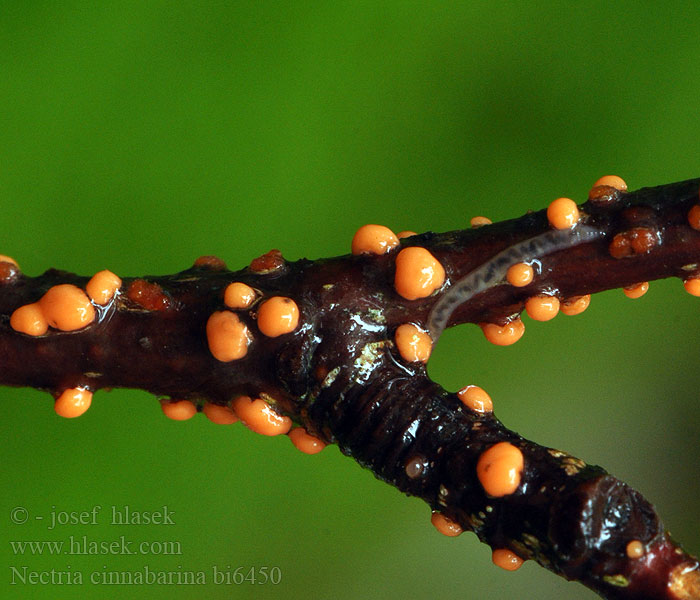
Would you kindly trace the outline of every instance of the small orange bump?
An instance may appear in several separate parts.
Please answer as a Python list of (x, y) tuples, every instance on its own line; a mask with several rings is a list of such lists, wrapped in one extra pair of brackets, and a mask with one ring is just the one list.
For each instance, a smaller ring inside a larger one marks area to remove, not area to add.
[(591, 295), (587, 295), (570, 297), (562, 301), (560, 310), (564, 314), (570, 316), (578, 315), (586, 310), (590, 303)]
[(129, 286), (127, 290), (127, 297), (133, 302), (150, 311), (163, 311), (171, 308), (171, 300), (159, 284), (141, 279), (135, 279)]
[(700, 296), (700, 278), (691, 278), (684, 281), (684, 287), (687, 292), (694, 296)]
[(507, 281), (512, 285), (516, 287), (524, 287), (531, 283), (534, 277), (534, 271), (532, 267), (525, 263), (518, 263), (511, 266), (508, 270), (506, 276)]
[(459, 390), (457, 394), (461, 402), (468, 408), (476, 412), (485, 413), (493, 412), (493, 404), (489, 394), (479, 387), (474, 385), (469, 385)]
[(216, 256), (212, 255), (205, 255), (197, 258), (194, 263), (194, 267), (207, 268), (216, 271), (226, 270), (226, 265), (224, 261), (220, 258)]
[(623, 291), (626, 296), (633, 299), (639, 298), (644, 295), (648, 291), (649, 287), (649, 282), (643, 282), (638, 284), (630, 286), (624, 287)]
[(690, 210), (688, 214), (688, 220), (691, 227), (696, 230), (700, 230), (700, 205), (694, 205)]
[(302, 452), (311, 455), (319, 453), (325, 448), (326, 444), (318, 438), (310, 434), (302, 427), (296, 427), (289, 432), (288, 436), (296, 448)]
[(287, 433), (291, 429), (292, 421), (289, 417), (279, 415), (268, 403), (261, 399), (252, 400), (246, 396), (242, 396), (233, 401), (233, 408), (235, 412), (244, 424), (253, 431), (262, 435), (273, 436)]
[(556, 229), (567, 229), (573, 227), (577, 222), (580, 216), (578, 208), (575, 202), (568, 198), (559, 198), (550, 203), (547, 209), (547, 216), (550, 224)]
[(632, 540), (627, 544), (626, 549), (626, 553), (629, 558), (634, 559), (640, 558), (644, 555), (645, 551), (644, 545), (641, 541), (637, 540)]
[(463, 531), (462, 527), (456, 522), (451, 520), (438, 511), (433, 511), (431, 517), (431, 522), (438, 532), (449, 537), (455, 537), (460, 535)]
[(486, 217), (482, 216), (476, 216), (470, 219), (470, 225), (472, 228), (476, 228), (492, 224), (492, 221)]
[(4, 255), (0, 254), (0, 262), (4, 262), (9, 263), (13, 265), (18, 268), (19, 266), (15, 259), (12, 258), (6, 255)]
[(44, 335), (48, 329), (48, 323), (46, 319), (39, 303), (31, 303), (20, 307), (13, 312), (10, 319), (10, 324), (13, 329), (19, 332), (34, 336)]
[(520, 568), (524, 561), (514, 553), (508, 549), (495, 549), (492, 553), (492, 561), (496, 566), (509, 571), (514, 571)]
[(188, 400), (173, 400), (163, 399), (160, 401), (162, 410), (166, 417), (174, 420), (181, 421), (187, 420), (193, 417), (196, 413), (197, 409), (194, 403)]
[(397, 238), (401, 239), (414, 236), (415, 235), (417, 235), (417, 233), (413, 231), (407, 230), (403, 230), (405, 231), (402, 231), (397, 234)]
[(525, 328), (522, 320), (518, 318), (504, 325), (500, 325), (491, 323), (482, 323), (480, 326), (487, 340), (495, 345), (504, 346), (511, 345), (518, 341), (523, 336)]
[(368, 224), (359, 228), (352, 239), (351, 250), (353, 255), (366, 254), (373, 254), (380, 255), (388, 252), (399, 245), (399, 239), (389, 228), (380, 225)]
[(280, 250), (276, 249), (273, 249), (265, 254), (258, 257), (251, 262), (250, 267), (251, 271), (260, 274), (267, 274), (282, 269), (285, 265), (285, 261)]
[(521, 476), (524, 466), (524, 459), (521, 450), (509, 442), (499, 442), (487, 449), (479, 458), (477, 465), (477, 476), (486, 493), (491, 496), (498, 497), (505, 496), (514, 493), (520, 484)]
[(226, 425), (236, 423), (239, 419), (231, 408), (227, 406), (219, 405), (210, 402), (206, 402), (203, 407), (202, 411), (209, 420), (214, 423)]
[(425, 248), (415, 246), (402, 249), (396, 258), (395, 289), (401, 296), (409, 300), (427, 297), (442, 286), (445, 280), (445, 271), (439, 261)]
[(554, 318), (558, 313), (560, 309), (560, 302), (558, 298), (554, 296), (535, 296), (528, 299), (525, 304), (525, 309), (530, 318), (537, 321), (548, 321)]
[(403, 324), (398, 327), (395, 333), (395, 343), (400, 354), (407, 362), (421, 362), (426, 363), (430, 356), (432, 349), (432, 340), (427, 332), (423, 331), (415, 325), (411, 324)]
[(258, 326), (263, 334), (269, 337), (275, 337), (292, 332), (297, 328), (299, 321), (299, 310), (297, 304), (291, 299), (286, 297), (276, 296), (264, 301), (257, 312)]
[(621, 191), (627, 191), (627, 184), (623, 179), (618, 176), (614, 175), (607, 175), (600, 178), (593, 184), (592, 188), (600, 186), (607, 186), (612, 187)]
[(95, 318), (95, 309), (84, 291), (72, 284), (59, 284), (50, 288), (38, 302), (47, 321), (50, 326), (65, 331), (74, 331), (89, 325)]
[(122, 280), (115, 274), (108, 270), (102, 270), (94, 275), (86, 285), (86, 291), (88, 295), (96, 304), (103, 305), (107, 304), (112, 298), (116, 292), (122, 285)]
[(236, 309), (244, 309), (250, 306), (256, 297), (256, 293), (254, 289), (247, 285), (241, 282), (233, 282), (226, 287), (224, 294), (224, 302), (228, 307)]
[(77, 417), (85, 413), (90, 406), (93, 394), (87, 389), (78, 387), (64, 390), (56, 400), (54, 407), (56, 413), (60, 416), (67, 418), (72, 418)]
[(241, 359), (247, 354), (247, 350), (252, 338), (246, 325), (241, 321), (237, 315), (229, 311), (215, 311), (209, 318), (206, 325), (207, 342), (211, 353), (216, 359), (222, 362), (227, 362)]

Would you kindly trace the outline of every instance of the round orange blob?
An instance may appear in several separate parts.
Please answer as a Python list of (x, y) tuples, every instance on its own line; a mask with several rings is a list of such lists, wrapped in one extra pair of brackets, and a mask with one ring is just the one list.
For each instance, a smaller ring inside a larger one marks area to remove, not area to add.
[(512, 285), (516, 287), (523, 287), (531, 283), (534, 277), (534, 270), (530, 265), (523, 263), (518, 263), (509, 267), (506, 276), (507, 281)]
[(476, 216), (470, 219), (470, 224), (472, 228), (476, 228), (492, 224), (492, 221), (486, 217), (482, 216)]
[(591, 297), (588, 295), (571, 297), (562, 301), (560, 309), (563, 314), (570, 316), (578, 315), (583, 312), (589, 307)]
[(477, 464), (477, 476), (482, 486), (487, 494), (494, 497), (501, 497), (514, 493), (519, 486), (524, 465), (524, 459), (521, 450), (508, 442), (499, 442), (482, 453)]
[(634, 559), (639, 558), (643, 556), (645, 552), (644, 546), (642, 542), (638, 540), (632, 540), (627, 544), (626, 549), (626, 553), (628, 557)]
[(487, 340), (495, 345), (504, 346), (511, 345), (518, 341), (523, 336), (525, 328), (522, 320), (518, 318), (504, 325), (500, 325), (491, 323), (482, 323), (480, 326)]
[(409, 230), (405, 230), (403, 231), (402, 231), (397, 234), (397, 238), (401, 239), (417, 235), (417, 233), (413, 231)]
[(86, 290), (87, 294), (96, 304), (103, 305), (107, 304), (112, 298), (116, 292), (122, 285), (122, 280), (112, 272), (108, 270), (102, 270), (94, 275), (86, 285)]
[(648, 291), (649, 287), (649, 282), (643, 282), (632, 286), (624, 287), (622, 292), (628, 297), (634, 299), (638, 298), (644, 295)]
[(206, 332), (208, 344), (211, 353), (218, 361), (227, 362), (243, 358), (247, 353), (248, 346), (251, 341), (251, 336), (247, 327), (236, 314), (229, 311), (215, 311), (209, 318), (206, 325)]
[(13, 312), (10, 319), (10, 324), (13, 329), (19, 332), (34, 336), (44, 335), (48, 329), (48, 323), (46, 319), (39, 303), (31, 303), (20, 307)]
[(299, 310), (297, 305), (292, 299), (285, 297), (275, 296), (263, 302), (258, 311), (258, 327), (263, 334), (269, 337), (275, 337), (292, 332), (298, 326), (299, 320)]
[(461, 402), (468, 408), (476, 412), (485, 413), (493, 411), (493, 404), (489, 394), (479, 387), (474, 385), (469, 385), (459, 390), (457, 394)]
[(289, 432), (288, 436), (296, 448), (302, 452), (311, 455), (319, 453), (325, 448), (326, 444), (318, 438), (310, 434), (302, 427), (296, 427)]
[(351, 246), (351, 250), (353, 255), (366, 254), (373, 254), (380, 255), (388, 252), (399, 245), (399, 239), (390, 229), (381, 225), (370, 224), (362, 226), (358, 229), (353, 238)]
[(423, 331), (415, 325), (411, 324), (403, 324), (398, 327), (395, 333), (395, 343), (400, 354), (407, 362), (421, 362), (426, 363), (430, 356), (432, 349), (432, 340), (427, 332)]
[(559, 198), (550, 203), (547, 209), (547, 215), (550, 225), (556, 229), (567, 229), (573, 227), (579, 219), (580, 214), (577, 206), (575, 202), (568, 198)]
[(71, 388), (63, 391), (60, 396), (56, 399), (54, 407), (56, 413), (60, 416), (67, 418), (72, 418), (77, 417), (85, 413), (90, 406), (93, 394), (89, 390), (82, 388)]
[(691, 278), (684, 281), (684, 287), (687, 292), (694, 296), (700, 296), (700, 278)]
[(525, 304), (525, 309), (529, 317), (537, 321), (548, 321), (552, 319), (558, 314), (560, 307), (560, 302), (558, 298), (554, 296), (535, 296), (528, 299)]
[(47, 321), (50, 326), (65, 331), (73, 331), (83, 328), (92, 322), (95, 317), (95, 310), (88, 297), (83, 290), (71, 284), (59, 284), (50, 288), (38, 302)]
[(520, 568), (524, 561), (514, 553), (508, 549), (495, 549), (492, 553), (492, 561), (496, 566), (509, 571), (514, 571)]
[(401, 250), (396, 258), (395, 289), (401, 296), (409, 300), (427, 297), (442, 286), (445, 280), (445, 271), (439, 261), (427, 250), (421, 247), (409, 247)]
[(247, 285), (241, 282), (233, 282), (226, 287), (224, 294), (224, 302), (228, 307), (236, 309), (244, 309), (250, 306), (255, 299), (256, 293), (254, 289)]
[(603, 185), (611, 187), (621, 191), (627, 191), (627, 184), (623, 179), (618, 176), (614, 175), (607, 175), (600, 178), (594, 183), (592, 187), (603, 186)]
[(209, 420), (214, 423), (226, 425), (236, 423), (239, 419), (231, 408), (227, 406), (219, 405), (210, 402), (206, 402), (203, 406), (202, 411)]
[(19, 267), (19, 266), (15, 259), (12, 258), (6, 255), (4, 255), (0, 254), (0, 262), (7, 262), (15, 266), (15, 267)]
[(197, 413), (197, 409), (194, 403), (188, 400), (171, 400), (163, 399), (160, 401), (162, 410), (166, 417), (174, 420), (181, 421), (187, 420), (193, 417)]
[(462, 527), (458, 523), (453, 521), (446, 517), (441, 513), (433, 510), (431, 517), (431, 522), (437, 530), (437, 531), (446, 536), (451, 537), (459, 536), (463, 531)]
[(253, 431), (262, 435), (273, 436), (287, 433), (291, 429), (292, 421), (289, 417), (279, 415), (268, 403), (261, 399), (252, 400), (246, 396), (242, 396), (233, 401), (233, 408), (235, 412), (244, 424)]
[(694, 205), (690, 210), (688, 214), (688, 220), (691, 227), (696, 230), (700, 231), (700, 205)]

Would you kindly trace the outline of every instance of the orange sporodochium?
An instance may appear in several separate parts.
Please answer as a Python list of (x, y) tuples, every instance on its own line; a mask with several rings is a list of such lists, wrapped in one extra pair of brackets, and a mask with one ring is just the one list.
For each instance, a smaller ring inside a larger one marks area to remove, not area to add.
[(60, 416), (67, 418), (72, 418), (77, 417), (85, 413), (90, 406), (93, 394), (87, 389), (78, 387), (64, 390), (56, 400), (54, 407), (55, 412)]
[(143, 279), (135, 279), (129, 286), (126, 292), (127, 297), (133, 302), (150, 311), (164, 311), (171, 308), (171, 300), (160, 285), (154, 282), (149, 282)]
[(638, 298), (644, 295), (648, 291), (649, 287), (649, 282), (643, 282), (638, 284), (630, 286), (624, 287), (622, 292), (628, 297), (634, 299)]
[(500, 497), (512, 494), (519, 487), (524, 466), (524, 459), (521, 450), (508, 442), (499, 442), (487, 449), (479, 458), (477, 465), (477, 476), (486, 493), (491, 496)]
[(188, 400), (171, 400), (163, 399), (160, 401), (162, 410), (166, 417), (174, 420), (183, 421), (191, 418), (196, 414), (197, 409), (194, 403)]
[(525, 327), (521, 319), (518, 318), (504, 325), (500, 325), (492, 323), (481, 323), (480, 326), (487, 340), (495, 345), (504, 346), (513, 344), (519, 340), (524, 333)]
[(591, 297), (589, 293), (588, 295), (570, 297), (562, 301), (560, 309), (563, 314), (570, 316), (578, 315), (584, 311), (589, 307)]
[(236, 309), (243, 309), (249, 307), (255, 299), (256, 294), (255, 290), (246, 284), (241, 282), (233, 282), (226, 287), (224, 294), (224, 302), (228, 307)]
[(502, 548), (504, 549), (494, 549), (492, 552), (492, 561), (496, 566), (509, 571), (514, 571), (520, 568), (524, 561), (510, 550)]
[(227, 406), (219, 405), (209, 402), (205, 402), (202, 411), (210, 421), (216, 424), (222, 424), (226, 425), (236, 423), (239, 419), (232, 409)]
[(506, 279), (512, 285), (516, 287), (523, 287), (531, 283), (534, 277), (534, 271), (532, 267), (525, 263), (518, 263), (513, 265), (507, 270)]
[(369, 253), (379, 255), (387, 253), (399, 245), (399, 238), (388, 228), (382, 225), (368, 224), (359, 228), (352, 239), (351, 248), (352, 254), (356, 255)]
[(226, 269), (226, 265), (224, 261), (220, 258), (216, 256), (212, 255), (205, 255), (197, 258), (194, 262), (194, 267), (207, 268), (217, 271)]
[(645, 552), (644, 546), (642, 542), (638, 540), (632, 540), (627, 544), (626, 549), (626, 553), (628, 557), (634, 559), (639, 558), (643, 556)]
[(302, 427), (296, 427), (289, 432), (288, 436), (296, 448), (302, 452), (311, 455), (319, 453), (325, 448), (326, 444), (318, 438), (310, 434)]
[(535, 296), (528, 299), (525, 303), (525, 309), (529, 317), (537, 321), (548, 321), (554, 318), (558, 313), (560, 309), (560, 302), (558, 298), (554, 296), (544, 296)]
[(20, 267), (19, 266), (15, 259), (12, 258), (6, 255), (4, 255), (0, 254), (0, 262), (5, 262), (10, 263), (16, 267)]
[(689, 211), (687, 216), (690, 226), (694, 229), (700, 231), (700, 205), (694, 205)]
[(476, 228), (492, 224), (492, 221), (486, 217), (480, 216), (476, 216), (470, 219), (470, 225), (472, 228)]
[(50, 288), (38, 302), (49, 325), (63, 331), (74, 331), (85, 327), (95, 319), (95, 309), (84, 291), (72, 284), (59, 284)]
[(457, 522), (453, 521), (446, 517), (441, 513), (433, 510), (431, 517), (431, 522), (437, 530), (437, 531), (446, 536), (451, 537), (459, 536), (463, 531), (462, 527)]
[(621, 191), (627, 191), (627, 184), (623, 179), (618, 176), (614, 175), (607, 175), (600, 178), (593, 184), (593, 188), (600, 186), (609, 186), (617, 189)]
[(460, 400), (465, 406), (474, 411), (484, 413), (493, 411), (493, 403), (488, 393), (478, 386), (470, 385), (459, 390), (457, 394)]
[(684, 281), (684, 287), (687, 292), (694, 296), (700, 296), (700, 278), (691, 278)]
[(215, 311), (209, 318), (206, 325), (207, 340), (210, 352), (216, 359), (222, 362), (227, 362), (241, 359), (247, 354), (247, 350), (252, 338), (246, 325), (241, 321), (237, 315), (229, 311)]
[(244, 424), (253, 431), (262, 435), (273, 436), (287, 433), (291, 429), (292, 421), (289, 417), (279, 415), (268, 403), (261, 399), (252, 399), (246, 396), (240, 396), (233, 403), (233, 409)]
[(279, 270), (285, 266), (285, 261), (280, 250), (276, 249), (272, 249), (266, 253), (252, 260), (250, 266), (251, 271), (260, 274), (267, 274)]
[(427, 249), (420, 247), (408, 247), (400, 251), (396, 258), (395, 289), (401, 296), (409, 300), (427, 297), (442, 286), (445, 280), (445, 271), (440, 263)]
[(547, 216), (550, 224), (556, 229), (567, 229), (573, 227), (579, 219), (580, 214), (576, 204), (572, 199), (562, 197), (557, 199), (550, 203), (547, 209)]
[(39, 303), (31, 303), (17, 308), (12, 314), (10, 320), (10, 324), (13, 329), (19, 332), (34, 336), (44, 335), (48, 329), (48, 323), (46, 319)]
[(299, 320), (299, 310), (297, 304), (291, 299), (286, 297), (276, 296), (264, 301), (258, 311), (257, 319), (259, 328), (262, 333), (269, 337), (275, 337), (292, 332), (298, 326)]
[(430, 356), (432, 349), (432, 340), (429, 334), (419, 328), (415, 324), (408, 324), (399, 325), (395, 333), (395, 343), (400, 354), (407, 362), (427, 362)]
[(88, 295), (96, 304), (103, 305), (107, 304), (112, 298), (116, 292), (122, 286), (122, 280), (112, 272), (108, 270), (102, 270), (93, 276), (86, 285), (86, 291)]
[(401, 239), (417, 235), (417, 233), (413, 231), (409, 230), (405, 230), (398, 233), (397, 234), (397, 238)]

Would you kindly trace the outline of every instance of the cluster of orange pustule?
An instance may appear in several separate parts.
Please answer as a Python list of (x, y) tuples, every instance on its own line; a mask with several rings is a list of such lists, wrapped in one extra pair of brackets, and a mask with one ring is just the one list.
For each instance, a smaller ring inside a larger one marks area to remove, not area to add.
[[(44, 336), (52, 329), (65, 332), (77, 331), (91, 324), (96, 318), (96, 305), (105, 306), (114, 298), (122, 284), (122, 280), (110, 271), (104, 270), (95, 274), (87, 284), (85, 290), (71, 284), (60, 284), (50, 287), (38, 301), (18, 307), (10, 316), (10, 325), (15, 331), (32, 336)], [(63, 389), (55, 400), (54, 409), (58, 415), (69, 418), (80, 416), (89, 408), (92, 400), (92, 391), (86, 387)], [(17, 263), (9, 257), (0, 255), (0, 263), (5, 262), (18, 267)]]

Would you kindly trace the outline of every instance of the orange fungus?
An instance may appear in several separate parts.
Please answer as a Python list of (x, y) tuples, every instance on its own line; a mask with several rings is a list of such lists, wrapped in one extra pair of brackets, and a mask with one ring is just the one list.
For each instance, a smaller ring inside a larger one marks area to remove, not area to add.
[(548, 321), (552, 319), (558, 314), (560, 307), (560, 302), (558, 298), (554, 296), (535, 296), (528, 299), (525, 304), (525, 309), (529, 317), (537, 321)]
[(694, 205), (690, 210), (688, 214), (688, 220), (691, 227), (696, 230), (700, 231), (700, 205)]
[(353, 238), (351, 246), (352, 254), (356, 255), (363, 254), (373, 254), (380, 255), (389, 252), (399, 244), (399, 239), (389, 228), (379, 225), (370, 224), (362, 226), (358, 229)]
[(256, 295), (255, 290), (246, 284), (239, 282), (233, 282), (226, 287), (224, 294), (224, 302), (229, 308), (238, 309), (244, 309), (250, 306), (254, 300)]
[(684, 287), (688, 293), (694, 296), (700, 296), (700, 278), (691, 278), (684, 281)]
[(504, 325), (500, 325), (491, 323), (482, 323), (480, 326), (487, 340), (495, 345), (504, 346), (513, 344), (519, 340), (524, 333), (525, 327), (521, 319), (516, 319)]
[(492, 224), (492, 221), (486, 217), (481, 216), (477, 216), (470, 219), (470, 224), (472, 228), (476, 228)]
[(524, 459), (521, 450), (509, 442), (499, 442), (482, 453), (477, 464), (477, 476), (486, 493), (491, 496), (498, 497), (505, 496), (514, 493), (520, 484), (521, 476), (524, 466)]
[(326, 445), (322, 440), (310, 434), (302, 427), (296, 427), (289, 432), (288, 436), (296, 448), (302, 452), (311, 455), (321, 452)]
[(165, 416), (171, 419), (181, 421), (192, 418), (196, 414), (197, 409), (194, 403), (188, 400), (171, 400), (163, 399), (161, 402), (161, 407)]
[(85, 413), (91, 405), (92, 396), (92, 392), (86, 389), (78, 387), (64, 390), (55, 402), (54, 408), (56, 413), (60, 416), (67, 418), (72, 418), (77, 417)]
[(210, 421), (216, 424), (222, 424), (226, 425), (235, 423), (239, 420), (233, 410), (227, 406), (219, 405), (210, 402), (206, 402), (203, 407), (202, 411)]
[(609, 186), (621, 191), (627, 191), (627, 184), (623, 179), (618, 176), (614, 175), (607, 175), (600, 178), (593, 184), (593, 188), (600, 186)]
[(585, 311), (588, 307), (590, 303), (590, 295), (585, 295), (583, 296), (575, 296), (564, 300), (561, 304), (561, 312), (569, 316), (577, 315)]
[(492, 561), (496, 566), (509, 571), (516, 571), (524, 562), (521, 558), (508, 549), (495, 549), (492, 553)]
[(534, 277), (534, 271), (532, 267), (525, 263), (518, 263), (513, 265), (507, 270), (506, 279), (512, 285), (516, 287), (523, 287), (531, 283)]
[(291, 299), (286, 297), (276, 296), (264, 301), (258, 310), (258, 327), (263, 334), (269, 337), (275, 337), (292, 332), (298, 326), (299, 320), (299, 310), (297, 304)]
[(88, 297), (83, 290), (71, 284), (59, 284), (50, 288), (39, 301), (40, 306), (49, 325), (64, 331), (72, 331), (80, 329), (91, 323), (95, 317), (95, 310)]
[(630, 286), (624, 287), (622, 292), (628, 297), (634, 299), (638, 298), (644, 295), (648, 291), (649, 287), (649, 282), (643, 282), (638, 284)]
[(579, 219), (580, 214), (577, 206), (575, 202), (568, 198), (559, 198), (550, 203), (547, 209), (547, 216), (551, 226), (557, 229), (567, 229), (573, 227)]
[(116, 292), (122, 285), (122, 280), (109, 270), (104, 270), (95, 274), (86, 285), (86, 291), (88, 295), (96, 304), (103, 305), (107, 304), (112, 298)]
[(415, 235), (417, 235), (417, 233), (413, 231), (409, 230), (405, 230), (403, 231), (402, 231), (397, 234), (397, 238), (401, 239), (414, 236)]
[(217, 360), (224, 362), (241, 359), (247, 354), (247, 350), (251, 340), (249, 330), (236, 314), (229, 311), (216, 311), (209, 317), (206, 327), (207, 339), (210, 351)]
[(395, 289), (401, 296), (409, 300), (428, 297), (443, 285), (445, 278), (445, 271), (439, 261), (425, 248), (414, 246), (402, 249), (396, 258)]
[(403, 324), (398, 327), (395, 333), (395, 341), (398, 351), (405, 360), (409, 362), (427, 362), (430, 356), (432, 348), (432, 340), (427, 332), (423, 331), (415, 325), (411, 324)]
[(455, 537), (461, 534), (463, 530), (461, 526), (457, 522), (453, 521), (446, 517), (441, 512), (433, 511), (431, 517), (431, 522), (437, 530), (437, 531), (446, 536), (451, 537)]
[(6, 255), (4, 255), (0, 254), (0, 262), (6, 262), (11, 264), (17, 267), (19, 266), (15, 259), (12, 258)]
[(241, 396), (234, 401), (233, 406), (234, 411), (245, 425), (254, 432), (264, 435), (273, 436), (287, 433), (291, 428), (292, 422), (289, 417), (279, 415), (268, 403), (261, 399), (252, 400), (246, 396)]
[(13, 329), (19, 332), (34, 336), (39, 336), (45, 334), (48, 329), (48, 323), (46, 319), (39, 303), (31, 303), (20, 307), (13, 312), (10, 319), (10, 324)]
[(488, 393), (478, 386), (470, 385), (459, 390), (457, 394), (462, 403), (472, 411), (484, 413), (493, 411), (493, 403)]

